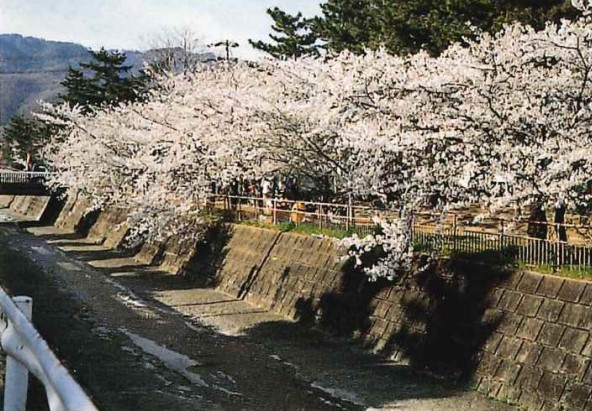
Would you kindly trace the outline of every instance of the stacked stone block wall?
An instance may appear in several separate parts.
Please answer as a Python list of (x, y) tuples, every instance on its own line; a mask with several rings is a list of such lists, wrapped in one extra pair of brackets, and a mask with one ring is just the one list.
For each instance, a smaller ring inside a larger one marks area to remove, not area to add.
[(39, 220), (44, 213), (50, 201), (50, 196), (16, 196), (10, 205), (11, 210), (16, 212), (27, 216), (35, 220)]
[(310, 236), (284, 233), (278, 235), (275, 244), (270, 250), (267, 257), (246, 293), (246, 300), (294, 319), (309, 319), (320, 315), (321, 300), (324, 294), (338, 292), (342, 262), (336, 253), (334, 241), (328, 240), (322, 240)]
[(137, 254), (134, 257), (135, 261), (141, 264), (148, 265), (155, 264), (156, 260), (161, 252), (161, 246), (157, 244), (154, 244), (146, 242), (141, 247)]
[(280, 233), (269, 230), (265, 230), (253, 227), (237, 225), (231, 228), (229, 235), (229, 242), (223, 250), (221, 258), (223, 260), (215, 280), (218, 284), (218, 289), (235, 296), (241, 296), (255, 277), (268, 256)]
[(492, 335), (483, 351), (476, 375), (479, 390), (499, 399), (519, 403), (532, 410), (592, 410), (592, 337), (592, 284), (584, 282), (525, 272), (514, 274), (512, 280), (502, 284), (493, 291), (491, 307), (486, 311), (488, 316), (503, 318), (502, 324)]
[(26, 196), (16, 196), (14, 200), (12, 201), (10, 205), (10, 209), (15, 212), (24, 215), (26, 215), (28, 208), (30, 204), (30, 197)]
[[(433, 369), (467, 379), (479, 390), (492, 397), (520, 405), (529, 410), (561, 410), (588, 411), (592, 409), (592, 283), (528, 272), (500, 273), (480, 265), (446, 263), (434, 270), (399, 277), (393, 282), (359, 284), (353, 288), (346, 286), (346, 269), (340, 257), (345, 253), (331, 241), (289, 233), (282, 233), (251, 227), (235, 226), (224, 251), (224, 259), (218, 272), (218, 288), (267, 309), (297, 319), (306, 314), (324, 322), (328, 311), (344, 316), (343, 323), (357, 317), (355, 335), (361, 337), (364, 343), (385, 355), (410, 362), (414, 366)], [(345, 301), (346, 309), (339, 311), (330, 305), (335, 301)]]
[[(418, 352), (413, 350), (438, 350), (438, 344), (447, 348), (441, 356), (449, 355), (478, 390), (496, 399), (520, 405), (528, 410), (561, 410), (588, 411), (592, 408), (592, 283), (562, 278), (530, 272), (512, 272), (491, 283), (480, 295), (481, 306), (469, 296), (459, 299), (466, 304), (467, 315), (451, 310), (440, 303), (442, 298), (455, 300), (471, 282), (480, 281), (485, 283), (490, 280), (479, 275), (468, 275), (451, 272), (446, 286), (432, 288), (433, 278), (402, 279), (397, 283), (380, 291), (372, 302), (368, 337), (378, 349), (389, 347), (389, 354), (399, 358), (423, 359), (422, 366), (434, 358), (434, 352)], [(466, 362), (454, 360), (464, 354), (469, 357)], [(451, 341), (457, 346), (450, 351)], [(479, 266), (474, 266), (474, 271), (480, 271)], [(456, 291), (451, 294), (448, 286)]]
[[(334, 329), (347, 328), (348, 335), (357, 337), (370, 347), (388, 356), (407, 361), (416, 367), (427, 368), (465, 378), (479, 390), (492, 397), (520, 405), (530, 411), (553, 410), (591, 411), (592, 405), (592, 283), (527, 272), (499, 272), (486, 266), (448, 261), (433, 269), (398, 276), (394, 282), (369, 283), (343, 260), (344, 251), (331, 240), (240, 225), (230, 228), (228, 241), (222, 251), (215, 280), (217, 289), (293, 319), (317, 321)], [(180, 273), (195, 256), (196, 244), (172, 238), (163, 245), (144, 245), (137, 258), (150, 263), (162, 253), (160, 269)], [(89, 205), (84, 198), (67, 202), (56, 223), (61, 228), (76, 229)], [(124, 211), (106, 211), (91, 233), (106, 237), (124, 218)], [(26, 200), (16, 204), (25, 208)]]

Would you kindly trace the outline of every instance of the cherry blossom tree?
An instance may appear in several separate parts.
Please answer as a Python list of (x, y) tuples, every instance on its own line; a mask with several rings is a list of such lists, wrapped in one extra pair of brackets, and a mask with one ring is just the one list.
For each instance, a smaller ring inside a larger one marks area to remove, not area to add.
[(580, 20), (549, 24), (540, 32), (520, 24), (509, 25), (495, 35), (481, 33), (466, 46), (455, 44), (437, 58), (424, 53), (395, 57), (382, 50), (359, 55), (344, 52), (332, 59), (303, 58), (297, 60), (215, 65), (183, 75), (163, 75), (147, 101), (96, 110), (85, 116), (76, 108), (46, 105), (42, 118), (66, 125), (59, 142), (47, 148), (48, 156), (59, 171), (55, 181), (73, 192), (86, 191), (100, 207), (113, 206), (130, 209), (130, 224), (139, 234), (163, 238), (179, 233), (191, 233), (207, 221), (202, 205), (212, 177), (228, 179), (246, 172), (258, 178), (267, 173), (298, 168), (314, 176), (323, 176), (335, 181), (340, 191), (361, 197), (381, 194), (400, 217), (390, 221), (380, 221), (382, 233), (362, 239), (354, 237), (347, 241), (355, 258), (377, 246), (385, 250), (385, 257), (367, 272), (370, 277), (392, 277), (400, 270), (409, 268), (413, 258), (411, 230), (413, 212), (430, 207), (441, 213), (469, 204), (477, 204), (493, 213), (507, 205), (553, 202), (559, 196), (570, 199), (572, 205), (591, 197), (581, 192), (592, 172), (592, 93), (590, 88), (592, 65), (592, 28), (588, 3), (576, 4), (583, 12)]

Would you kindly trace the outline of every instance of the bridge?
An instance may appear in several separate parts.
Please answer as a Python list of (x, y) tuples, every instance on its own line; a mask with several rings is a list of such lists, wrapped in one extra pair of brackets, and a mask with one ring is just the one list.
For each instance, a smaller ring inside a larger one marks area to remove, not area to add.
[(28, 172), (16, 171), (0, 170), (0, 195), (23, 196), (49, 195), (50, 193), (45, 183), (48, 177), (52, 174), (48, 172)]

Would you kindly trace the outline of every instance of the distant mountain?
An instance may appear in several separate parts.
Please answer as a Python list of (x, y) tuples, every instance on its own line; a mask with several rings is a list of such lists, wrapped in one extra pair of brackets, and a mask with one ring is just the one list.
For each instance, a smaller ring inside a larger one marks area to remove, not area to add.
[[(77, 68), (80, 63), (87, 62), (91, 59), (88, 48), (75, 43), (51, 41), (33, 37), (24, 37), (18, 34), (0, 34), (0, 124), (5, 124), (14, 114), (25, 114), (35, 107), (38, 100), (53, 101), (63, 92), (63, 88), (60, 84), (65, 77), (70, 66)], [(127, 58), (126, 64), (133, 66), (132, 72), (136, 73), (143, 67), (145, 62), (152, 62), (164, 53), (160, 50), (150, 50), (144, 53), (136, 51), (125, 51)], [(194, 56), (201, 61), (214, 59), (214, 55), (210, 53), (202, 53)], [(173, 49), (170, 54), (174, 56), (178, 54), (179, 50)]]
[(5, 124), (12, 115), (27, 112), (41, 99), (50, 101), (56, 98), (62, 89), (59, 83), (63, 80), (70, 65), (77, 67), (80, 62), (88, 61), (90, 57), (88, 50), (83, 46), (72, 43), (49, 41), (32, 37), (26, 37), (16, 34), (1, 34), (0, 39), (0, 124)]

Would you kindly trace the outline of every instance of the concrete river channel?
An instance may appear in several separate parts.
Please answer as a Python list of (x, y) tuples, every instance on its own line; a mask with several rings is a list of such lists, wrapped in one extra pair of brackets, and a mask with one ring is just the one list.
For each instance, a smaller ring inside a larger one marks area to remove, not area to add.
[[(307, 326), (252, 302), (224, 292), (207, 282), (172, 274), (161, 266), (142, 264), (126, 251), (115, 251), (89, 238), (47, 226), (33, 219), (5, 208), (0, 210), (0, 283), (12, 295), (29, 295), (34, 299), (33, 322), (64, 364), (101, 410), (319, 410), (400, 410), (417, 411), (456, 410), (502, 411), (515, 409), (504, 403), (487, 399), (467, 386), (416, 372), (402, 362), (389, 361), (365, 349), (351, 339), (335, 337), (313, 326)], [(48, 409), (40, 384), (34, 383), (30, 389), (28, 410)]]

